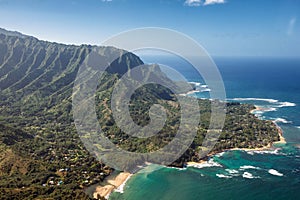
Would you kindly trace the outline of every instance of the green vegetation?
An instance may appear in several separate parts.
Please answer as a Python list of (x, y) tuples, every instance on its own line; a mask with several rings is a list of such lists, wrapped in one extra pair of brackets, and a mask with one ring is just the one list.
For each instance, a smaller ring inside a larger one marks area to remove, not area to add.
[[(0, 163), (0, 199), (86, 199), (90, 198), (84, 193), (84, 188), (101, 181), (112, 172), (111, 168), (98, 161), (86, 150), (77, 134), (72, 115), (72, 90), (76, 74), (81, 63), (93, 47), (85, 45), (81, 46), (70, 46), (40, 41), (32, 37), (12, 34), (4, 31), (5, 35), (0, 33)], [(115, 124), (110, 107), (110, 97), (115, 83), (122, 74), (143, 62), (133, 54), (127, 53), (111, 64), (105, 76), (100, 83), (96, 95), (97, 111), (99, 122), (107, 137), (115, 144), (126, 150), (134, 152), (152, 152), (158, 150), (172, 140), (178, 129), (180, 116), (180, 106), (172, 93), (167, 89), (161, 86), (150, 84), (138, 89), (133, 96), (129, 107), (132, 119), (138, 124), (142, 126), (149, 124), (149, 108), (155, 103), (163, 105), (167, 112), (167, 120), (163, 129), (155, 136), (145, 139), (139, 139), (122, 132)], [(254, 106), (235, 103), (228, 103), (227, 108), (227, 115), (224, 129), (218, 142), (213, 151), (217, 152), (235, 147), (244, 148), (261, 147), (278, 140), (278, 130), (272, 122), (258, 120), (250, 111)], [(184, 155), (172, 165), (181, 167), (185, 161), (197, 161), (201, 159), (197, 153), (201, 148), (202, 142), (206, 134), (210, 117), (210, 100), (199, 100), (201, 119), (196, 138)], [(112, 52), (122, 51), (111, 47), (102, 47), (104, 57)], [(154, 76), (156, 72), (157, 68), (152, 71)]]

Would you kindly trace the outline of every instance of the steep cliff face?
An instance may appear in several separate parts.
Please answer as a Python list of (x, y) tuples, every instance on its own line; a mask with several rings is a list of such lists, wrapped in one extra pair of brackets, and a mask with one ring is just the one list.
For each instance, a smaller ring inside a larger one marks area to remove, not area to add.
[[(100, 53), (103, 60), (108, 59), (112, 55), (121, 55), (120, 57), (108, 64), (107, 72), (110, 74), (122, 75), (132, 68), (139, 65), (143, 64), (139, 57), (129, 52), (111, 47), (98, 47), (87, 45), (76, 46), (53, 43), (39, 40), (30, 36), (23, 35), (17, 32), (12, 32), (0, 29), (0, 115), (7, 116), (6, 121), (9, 123), (17, 121), (24, 124), (34, 121), (32, 118), (39, 117), (41, 121), (48, 121), (57, 122), (57, 117), (65, 117), (61, 121), (66, 121), (71, 122), (72, 92), (75, 79), (79, 68), (91, 51), (96, 48)], [(19, 121), (17, 118), (26, 118)], [(35, 125), (40, 125), (38, 121)], [(111, 81), (107, 80), (108, 84)]]
[[(64, 98), (68, 98), (79, 67), (87, 56), (92, 51), (93, 46), (85, 45), (80, 46), (66, 45), (41, 41), (33, 37), (23, 35), (19, 33), (1, 30), (0, 33), (0, 87), (2, 100), (11, 99), (7, 102), (11, 103), (23, 99), (27, 99), (32, 96), (38, 97), (57, 96), (64, 96)], [(109, 72), (122, 74), (134, 67), (143, 63), (138, 57), (131, 53), (124, 53), (124, 50), (120, 50), (112, 47), (98, 47), (103, 54), (103, 57), (118, 53), (124, 55), (114, 61), (107, 70)]]

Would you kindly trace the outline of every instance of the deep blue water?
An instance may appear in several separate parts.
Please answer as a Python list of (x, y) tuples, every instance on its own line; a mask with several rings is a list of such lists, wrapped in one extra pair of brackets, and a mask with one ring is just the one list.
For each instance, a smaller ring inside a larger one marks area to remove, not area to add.
[[(113, 193), (109, 199), (130, 199), (134, 200), (145, 199), (164, 199), (169, 200), (196, 199), (299, 199), (300, 193), (300, 59), (258, 58), (215, 58), (214, 60), (220, 70), (225, 86), (228, 101), (238, 101), (242, 103), (251, 103), (264, 108), (263, 112), (256, 113), (259, 118), (275, 121), (283, 130), (288, 144), (277, 144), (272, 150), (259, 152), (230, 151), (214, 156), (208, 164), (181, 170), (157, 166), (152, 166), (133, 176), (128, 182), (125, 187), (124, 193)], [(176, 57), (167, 57), (144, 57), (145, 62), (157, 62), (171, 66), (184, 74), (188, 81), (204, 83), (187, 62)], [(209, 92), (199, 92), (192, 95), (199, 98), (209, 97)]]

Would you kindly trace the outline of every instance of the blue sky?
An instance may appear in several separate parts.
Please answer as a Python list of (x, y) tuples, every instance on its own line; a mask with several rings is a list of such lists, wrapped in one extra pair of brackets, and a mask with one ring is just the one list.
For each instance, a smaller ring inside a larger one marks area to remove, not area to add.
[(279, 56), (284, 57), (289, 56), (300, 57), (300, 0), (294, 0), (110, 0), (0, 0), (0, 27), (21, 32), (38, 37), (40, 39), (71, 44), (99, 44), (107, 38), (120, 32), (135, 28), (146, 27), (158, 27), (174, 29), (188, 35), (204, 46), (211, 55), (220, 56)]

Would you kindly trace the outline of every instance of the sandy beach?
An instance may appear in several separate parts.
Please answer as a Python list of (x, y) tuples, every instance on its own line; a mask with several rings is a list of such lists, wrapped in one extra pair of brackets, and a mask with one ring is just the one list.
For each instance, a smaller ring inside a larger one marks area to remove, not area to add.
[(204, 160), (200, 160), (199, 162), (187, 162), (187, 166), (194, 166), (200, 164), (206, 163), (208, 161)]
[(256, 111), (263, 111), (268, 110), (268, 109), (261, 107), (257, 106), (256, 105), (254, 109), (250, 111), (250, 113), (255, 114)]
[(118, 190), (122, 191), (124, 186), (127, 181), (132, 175), (132, 174), (125, 172), (121, 172), (123, 173), (118, 174), (115, 178), (111, 179), (110, 180), (108, 176), (108, 181), (107, 179), (108, 184), (104, 186), (97, 186), (95, 191), (93, 195), (94, 198), (97, 198), (98, 196), (103, 197), (105, 197), (107, 200), (109, 196), (114, 190)]
[(108, 185), (104, 186), (100, 186), (96, 187), (96, 189), (93, 195), (93, 197), (97, 199), (99, 196), (102, 197), (108, 198), (108, 197), (115, 188), (115, 187), (111, 185)]
[(256, 106), (255, 107), (255, 108), (249, 112), (253, 114), (253, 112), (258, 111), (264, 110), (263, 109), (263, 108)]

